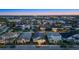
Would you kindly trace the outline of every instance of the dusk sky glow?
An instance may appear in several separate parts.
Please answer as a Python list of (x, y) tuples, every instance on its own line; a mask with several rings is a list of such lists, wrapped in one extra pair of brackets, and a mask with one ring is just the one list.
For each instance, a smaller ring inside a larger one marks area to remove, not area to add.
[(79, 9), (0, 9), (0, 12), (79, 12)]
[(79, 15), (79, 9), (0, 9), (0, 15)]

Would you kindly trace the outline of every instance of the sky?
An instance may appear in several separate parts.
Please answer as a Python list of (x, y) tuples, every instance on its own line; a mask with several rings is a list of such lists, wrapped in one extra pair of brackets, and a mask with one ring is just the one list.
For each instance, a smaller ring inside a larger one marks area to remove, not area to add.
[(79, 9), (0, 9), (0, 15), (79, 15)]
[(79, 9), (0, 9), (0, 12), (79, 12)]

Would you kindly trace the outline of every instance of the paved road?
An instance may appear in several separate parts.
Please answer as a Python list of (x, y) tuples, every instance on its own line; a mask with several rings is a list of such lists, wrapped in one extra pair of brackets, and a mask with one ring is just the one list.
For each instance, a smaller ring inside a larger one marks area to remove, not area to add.
[(0, 48), (0, 50), (79, 50), (79, 46), (75, 46), (74, 48), (61, 48), (60, 45), (50, 45), (39, 47), (34, 46), (36, 45), (17, 45), (12, 47), (9, 45), (8, 44), (7, 48)]

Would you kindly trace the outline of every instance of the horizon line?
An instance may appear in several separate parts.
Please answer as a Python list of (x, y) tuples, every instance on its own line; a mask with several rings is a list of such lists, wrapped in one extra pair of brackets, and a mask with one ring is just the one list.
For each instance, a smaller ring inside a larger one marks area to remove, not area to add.
[(79, 15), (79, 12), (28, 12), (30, 13), (26, 12), (0, 12), (0, 15)]

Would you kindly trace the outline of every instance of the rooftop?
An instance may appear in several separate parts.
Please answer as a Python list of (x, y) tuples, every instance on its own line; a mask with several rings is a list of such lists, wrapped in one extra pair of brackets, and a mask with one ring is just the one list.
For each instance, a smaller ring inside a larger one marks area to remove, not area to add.
[(39, 38), (37, 37), (41, 38), (44, 38), (44, 33), (38, 32), (36, 32), (33, 37), (34, 38)]
[(51, 35), (54, 36), (62, 36), (57, 32), (48, 32), (48, 34), (46, 35), (51, 36)]
[(20, 39), (25, 39), (29, 40), (31, 38), (32, 34), (31, 32), (23, 32), (19, 38)]

